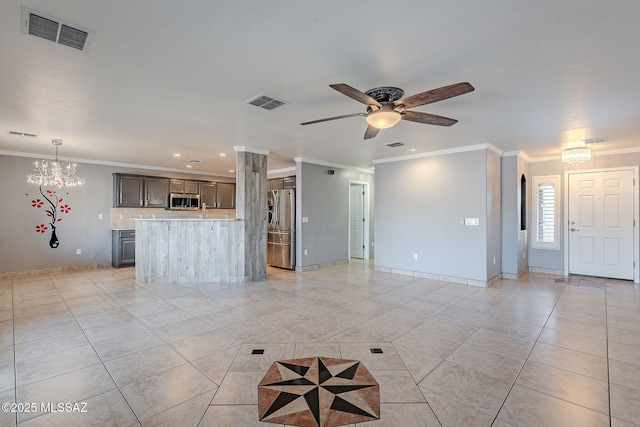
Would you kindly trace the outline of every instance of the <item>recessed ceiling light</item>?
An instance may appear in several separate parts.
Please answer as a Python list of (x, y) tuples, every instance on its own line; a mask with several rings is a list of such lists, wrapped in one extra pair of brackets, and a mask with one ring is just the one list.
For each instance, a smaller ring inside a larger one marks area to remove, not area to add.
[(173, 156), (176, 157), (180, 157), (183, 156), (179, 153), (174, 153)]
[(234, 173), (235, 171), (232, 169), (229, 170), (230, 173)]
[(220, 153), (219, 156), (224, 157), (227, 155), (224, 153)]
[(186, 165), (186, 168), (193, 168), (193, 166), (191, 165)]
[(414, 148), (409, 149), (410, 152), (414, 152), (417, 150)]

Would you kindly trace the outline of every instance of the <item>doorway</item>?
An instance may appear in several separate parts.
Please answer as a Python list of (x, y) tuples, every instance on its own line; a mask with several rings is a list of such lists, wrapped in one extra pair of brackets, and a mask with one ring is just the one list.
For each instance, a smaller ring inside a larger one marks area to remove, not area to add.
[(565, 273), (638, 281), (638, 230), (636, 226), (638, 211), (638, 199), (635, 184), (638, 173), (638, 167), (627, 168), (568, 172), (564, 175), (567, 190), (566, 205)]
[(368, 183), (356, 182), (350, 182), (349, 191), (349, 254), (350, 258), (368, 259), (369, 255), (368, 245), (369, 239), (369, 220)]

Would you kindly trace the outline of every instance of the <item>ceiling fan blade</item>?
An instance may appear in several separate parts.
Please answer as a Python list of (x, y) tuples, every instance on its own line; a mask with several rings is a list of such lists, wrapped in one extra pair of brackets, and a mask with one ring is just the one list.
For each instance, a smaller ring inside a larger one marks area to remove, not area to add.
[(365, 131), (364, 140), (373, 138), (377, 135), (380, 130), (380, 129), (374, 127), (369, 125)]
[(405, 110), (402, 114), (402, 119), (404, 120), (416, 122), (426, 124), (442, 126), (451, 126), (459, 121), (454, 119), (422, 112), (408, 111)]
[(374, 105), (380, 108), (382, 105), (375, 100), (364, 93), (348, 85), (343, 83), (335, 84), (328, 85), (333, 89), (353, 99), (366, 105)]
[(474, 89), (472, 85), (466, 82), (462, 82), (427, 91), (396, 101), (395, 100), (395, 105), (404, 105), (405, 108), (411, 108), (432, 103), (468, 93), (474, 91)]
[(352, 114), (344, 115), (327, 118), (311, 121), (300, 123), (302, 125), (306, 125), (324, 122), (329, 121), (346, 118), (360, 116), (366, 116), (366, 113), (354, 113)]

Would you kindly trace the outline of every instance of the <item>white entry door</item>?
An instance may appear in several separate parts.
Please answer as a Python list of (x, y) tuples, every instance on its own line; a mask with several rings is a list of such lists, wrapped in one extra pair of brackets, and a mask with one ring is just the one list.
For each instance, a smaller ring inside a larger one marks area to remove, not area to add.
[(350, 257), (355, 258), (364, 258), (364, 185), (360, 184), (351, 184), (350, 189)]
[(569, 242), (569, 273), (574, 274), (634, 280), (634, 260), (634, 174), (633, 170), (617, 170), (569, 174), (568, 238)]

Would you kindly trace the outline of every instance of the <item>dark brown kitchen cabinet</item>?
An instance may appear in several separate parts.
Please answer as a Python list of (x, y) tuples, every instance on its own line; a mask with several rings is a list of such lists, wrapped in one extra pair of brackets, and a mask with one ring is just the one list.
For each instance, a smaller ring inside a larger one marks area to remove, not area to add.
[(170, 179), (170, 193), (189, 194), (199, 194), (199, 181), (176, 179)]
[(163, 208), (168, 208), (169, 180), (165, 178), (155, 178), (145, 177), (145, 194), (144, 207)]
[(114, 174), (114, 203), (115, 207), (143, 207), (164, 208), (168, 208), (169, 179), (165, 178), (151, 177), (132, 175)]
[(135, 265), (135, 230), (112, 230), (112, 266), (115, 268), (127, 267)]
[(115, 207), (141, 207), (144, 196), (144, 177), (140, 176), (135, 176), (115, 175), (114, 189), (115, 191), (114, 203)]
[(235, 209), (236, 187), (235, 183), (223, 183), (219, 182), (217, 185), (216, 208)]
[(209, 208), (215, 208), (217, 203), (217, 183), (213, 182), (200, 182), (200, 198), (201, 204), (205, 204)]

